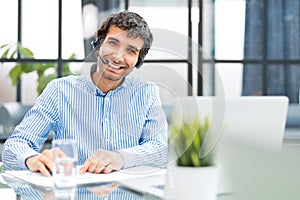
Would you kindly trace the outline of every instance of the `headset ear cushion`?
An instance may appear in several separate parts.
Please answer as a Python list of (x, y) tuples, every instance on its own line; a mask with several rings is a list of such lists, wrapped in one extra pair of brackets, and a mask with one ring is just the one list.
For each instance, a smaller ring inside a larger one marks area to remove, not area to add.
[(91, 44), (92, 49), (96, 49), (97, 46), (99, 42), (98, 43), (98, 39), (94, 40), (93, 41), (92, 39)]
[(102, 37), (99, 36), (100, 37), (97, 37), (95, 41), (94, 39), (91, 43), (92, 48), (94, 49), (98, 49), (101, 45), (103, 41)]
[(138, 69), (139, 68), (143, 65), (144, 59), (143, 60), (140, 56), (137, 62), (135, 67)]

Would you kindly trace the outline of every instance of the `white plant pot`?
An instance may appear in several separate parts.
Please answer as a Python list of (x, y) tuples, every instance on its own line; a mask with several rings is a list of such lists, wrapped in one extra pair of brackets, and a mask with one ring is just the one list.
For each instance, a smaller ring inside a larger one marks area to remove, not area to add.
[(175, 166), (171, 169), (173, 171), (169, 174), (173, 176), (174, 186), (173, 195), (173, 199), (178, 200), (216, 200), (217, 195), (218, 179), (218, 166), (198, 167), (185, 167)]

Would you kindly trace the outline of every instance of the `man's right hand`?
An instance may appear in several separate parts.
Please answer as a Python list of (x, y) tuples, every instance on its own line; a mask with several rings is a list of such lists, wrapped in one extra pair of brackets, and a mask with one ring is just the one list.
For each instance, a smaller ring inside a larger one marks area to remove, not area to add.
[[(46, 176), (51, 176), (51, 174), (53, 166), (53, 153), (54, 149), (48, 150), (50, 149), (45, 149), (41, 154), (30, 157), (26, 159), (25, 163), (29, 170), (33, 172), (39, 172)], [(56, 151), (56, 155), (60, 157), (64, 157), (65, 155), (61, 150), (56, 148), (55, 151)]]

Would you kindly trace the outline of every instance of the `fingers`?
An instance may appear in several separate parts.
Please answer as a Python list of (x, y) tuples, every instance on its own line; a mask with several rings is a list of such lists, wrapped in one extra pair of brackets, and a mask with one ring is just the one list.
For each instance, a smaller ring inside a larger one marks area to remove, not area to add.
[(105, 167), (102, 172), (106, 174), (111, 173), (113, 171), (115, 171), (114, 167), (113, 169), (110, 165), (106, 167)]
[[(86, 161), (80, 169), (79, 173), (81, 174), (85, 172), (96, 173), (110, 173), (113, 171), (119, 170), (124, 166), (124, 161), (122, 157), (119, 153), (102, 150), (101, 149), (97, 151), (88, 159)], [(46, 176), (51, 176), (50, 172), (52, 172), (53, 168), (53, 156), (58, 157), (63, 157), (67, 156), (58, 148), (50, 150), (45, 150), (39, 155), (34, 156), (27, 159), (26, 164), (30, 170), (36, 172), (40, 172)]]
[(44, 150), (41, 154), (39, 158), (39, 161), (43, 163), (46, 169), (49, 169), (50, 172), (52, 172), (53, 164), (53, 155), (52, 150)]
[(105, 169), (106, 165), (104, 162), (100, 161), (97, 160), (92, 157), (88, 159), (83, 165), (80, 170), (80, 172), (81, 174), (85, 172), (96, 173), (100, 173)]
[(31, 157), (26, 160), (26, 164), (29, 169), (34, 172), (41, 172), (43, 175), (47, 176), (51, 176), (51, 173), (53, 169), (53, 154), (55, 153), (57, 157), (63, 157), (67, 156), (59, 149), (57, 148), (55, 149), (50, 149), (52, 150), (47, 149), (42, 152), (40, 153), (42, 154), (36, 155)]
[(96, 167), (94, 171), (94, 173), (100, 173), (105, 169), (106, 165), (104, 163), (100, 162), (99, 162)]
[(89, 160), (86, 160), (82, 167), (80, 168), (79, 173), (82, 174), (88, 171), (90, 165), (91, 159), (87, 159)]
[[(88, 167), (87, 171), (93, 173), (94, 172), (96, 168), (100, 168), (96, 166), (98, 166), (98, 162), (94, 159), (90, 159), (90, 163)], [(101, 168), (101, 165), (100, 166)]]
[(96, 173), (110, 173), (115, 170), (115, 169), (110, 166), (111, 165), (105, 166), (104, 164), (100, 163), (99, 163), (95, 166), (96, 165), (91, 165), (87, 167), (82, 167), (80, 170), (80, 172), (81, 174), (85, 172)]
[(47, 176), (51, 176), (50, 172), (52, 171), (52, 160), (45, 156), (46, 155), (40, 154), (39, 155), (33, 156), (29, 158), (26, 160), (26, 164), (30, 171), (36, 172), (40, 172), (44, 175)]
[(98, 150), (85, 162), (80, 170), (81, 174), (85, 172), (96, 173), (110, 173), (113, 171), (119, 170), (123, 167), (124, 163), (124, 161), (122, 157), (119, 153), (102, 150)]
[(52, 176), (51, 175), (50, 170), (47, 169), (44, 164), (40, 163), (36, 164), (38, 165), (38, 171), (42, 173), (44, 175), (48, 177)]

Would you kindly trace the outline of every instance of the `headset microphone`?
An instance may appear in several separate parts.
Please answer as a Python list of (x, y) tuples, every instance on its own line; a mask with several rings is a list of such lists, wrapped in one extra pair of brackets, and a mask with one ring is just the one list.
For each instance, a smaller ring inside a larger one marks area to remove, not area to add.
[(99, 55), (96, 49), (97, 46), (100, 45), (100, 41), (97, 39), (96, 41), (92, 41), (91, 44), (92, 47), (96, 54), (99, 58), (103, 64), (107, 65), (110, 63), (108, 61), (103, 58), (103, 57)]
[(108, 65), (110, 63), (108, 61), (103, 58), (102, 59), (102, 55), (101, 57), (98, 53), (96, 53), (97, 55), (100, 59), (103, 64)]

